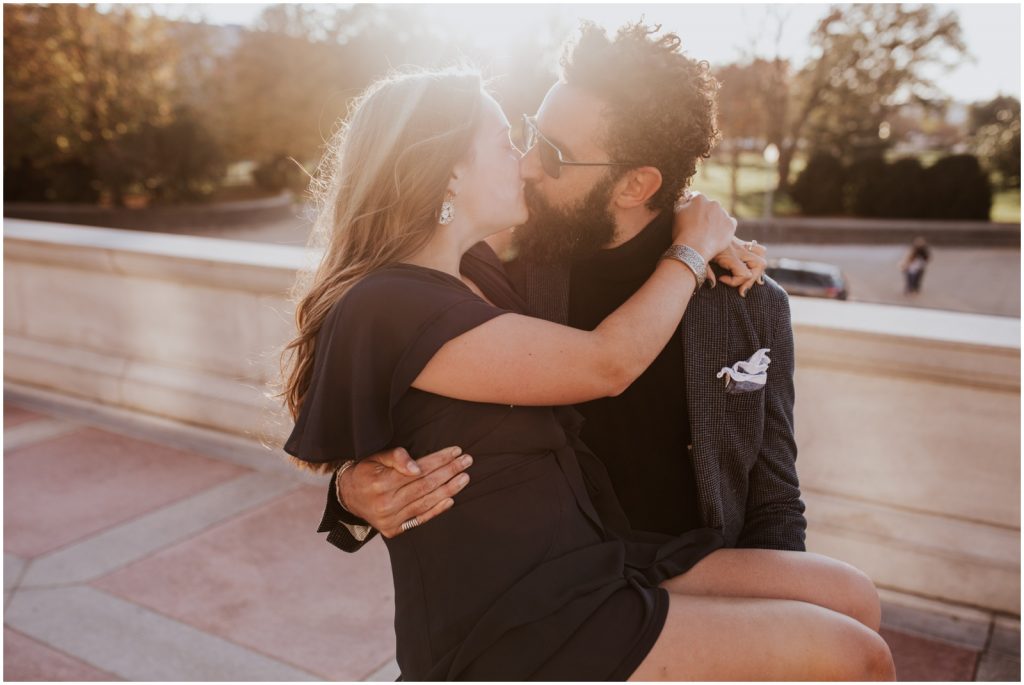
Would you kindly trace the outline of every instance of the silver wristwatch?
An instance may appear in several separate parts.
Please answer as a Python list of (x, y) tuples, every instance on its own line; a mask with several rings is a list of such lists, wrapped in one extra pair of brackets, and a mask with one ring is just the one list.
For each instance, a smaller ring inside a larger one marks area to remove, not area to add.
[(704, 258), (694, 249), (686, 245), (673, 244), (663, 253), (662, 258), (672, 258), (680, 261), (687, 265), (693, 272), (696, 278), (697, 284), (694, 292), (700, 289), (706, 280), (707, 264)]

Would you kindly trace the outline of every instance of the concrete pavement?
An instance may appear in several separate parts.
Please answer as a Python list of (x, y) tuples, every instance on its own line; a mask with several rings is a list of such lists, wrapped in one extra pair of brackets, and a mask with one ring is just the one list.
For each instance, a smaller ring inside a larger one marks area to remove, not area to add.
[[(6, 386), (4, 400), (4, 680), (342, 680), (395, 680), (393, 598), (387, 552), (378, 537), (356, 556), (340, 552), (316, 532), (325, 498), (324, 482), (290, 468), (271, 450), (236, 439), (19, 387)], [(901, 680), (1020, 680), (1020, 619), (883, 591), (883, 636), (891, 644)]]

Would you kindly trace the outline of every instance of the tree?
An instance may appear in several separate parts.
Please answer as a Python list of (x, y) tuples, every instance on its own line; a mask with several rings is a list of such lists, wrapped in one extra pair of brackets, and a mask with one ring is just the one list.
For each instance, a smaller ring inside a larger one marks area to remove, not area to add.
[(1020, 132), (1021, 126), (1020, 101), (1011, 96), (999, 96), (988, 102), (974, 105), (970, 108), (969, 128), (974, 150), (989, 171), (998, 174), (1000, 185), (1004, 188), (1020, 188)]
[(4, 33), (5, 169), (25, 155), (50, 173), (48, 199), (67, 199), (68, 183), (57, 181), (62, 169), (72, 171), (74, 199), (94, 199), (102, 190), (110, 193), (115, 203), (121, 205), (133, 179), (122, 170), (106, 175), (100, 171), (100, 158), (112, 155), (120, 140), (145, 125), (167, 125), (171, 119), (176, 48), (163, 20), (131, 6), (114, 5), (106, 15), (88, 5), (60, 4), (52, 5), (4, 5)]
[(799, 144), (803, 143), (812, 150), (826, 150), (847, 159), (860, 155), (877, 155), (887, 146), (886, 138), (879, 136), (880, 127), (899, 106), (912, 102), (929, 102), (941, 96), (926, 74), (936, 67), (952, 68), (959, 58), (967, 54), (955, 12), (940, 13), (935, 5), (908, 6), (895, 4), (856, 4), (844, 6), (833, 6), (812, 32), (813, 57), (797, 76), (794, 86), (794, 101), (785, 144), (781, 148), (779, 163), (780, 190), (787, 190), (792, 160)]
[(716, 70), (715, 75), (721, 84), (718, 96), (718, 126), (723, 136), (723, 149), (729, 154), (731, 171), (731, 189), (730, 212), (735, 214), (738, 200), (738, 177), (741, 151), (755, 141), (762, 145), (772, 144), (781, 145), (782, 124), (786, 112), (788, 62), (777, 58), (772, 60), (756, 58), (745, 64), (731, 64)]

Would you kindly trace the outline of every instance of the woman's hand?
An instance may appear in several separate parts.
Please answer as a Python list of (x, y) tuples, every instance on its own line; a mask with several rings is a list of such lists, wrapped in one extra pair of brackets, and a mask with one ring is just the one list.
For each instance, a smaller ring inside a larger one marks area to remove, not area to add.
[[(721, 281), (731, 286), (739, 288), (741, 296), (745, 296), (755, 283), (764, 284), (763, 278), (767, 264), (766, 255), (767, 249), (756, 241), (744, 241), (736, 237), (726, 250), (716, 255), (712, 261), (731, 272), (721, 277)], [(709, 264), (707, 275), (713, 288), (716, 284), (716, 278)]]
[(688, 245), (697, 251), (709, 264), (715, 256), (729, 248), (735, 236), (736, 220), (729, 216), (717, 201), (711, 200), (698, 192), (691, 192), (685, 199), (676, 204), (673, 231), (673, 243)]
[[(729, 274), (722, 276), (721, 281), (731, 286), (739, 288), (741, 296), (745, 296), (755, 283), (763, 284), (763, 276), (767, 265), (766, 248), (755, 241), (743, 241), (735, 236), (736, 221), (727, 214), (718, 202), (710, 200), (697, 191), (691, 191), (675, 205), (674, 242), (683, 242), (697, 249), (708, 262), (707, 276), (713, 288), (718, 282), (711, 267), (712, 262), (728, 270)], [(710, 259), (694, 242), (713, 241), (723, 236), (718, 230), (729, 230), (722, 223), (723, 219), (731, 222), (732, 230), (729, 242), (721, 245), (722, 249), (713, 253)], [(709, 235), (699, 236), (701, 229), (709, 231)]]

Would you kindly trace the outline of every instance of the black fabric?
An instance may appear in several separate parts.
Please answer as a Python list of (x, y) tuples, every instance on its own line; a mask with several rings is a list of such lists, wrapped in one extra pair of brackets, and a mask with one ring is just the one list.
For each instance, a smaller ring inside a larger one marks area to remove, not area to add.
[[(702, 524), (720, 530), (728, 546), (804, 551), (807, 522), (796, 469), (797, 451), (794, 426), (794, 384), (795, 356), (789, 299), (784, 289), (766, 275), (763, 285), (756, 285), (742, 298), (736, 289), (722, 284), (712, 288), (707, 282), (688, 304), (681, 328), (685, 378), (664, 378), (665, 388), (684, 382), (693, 447), (688, 449), (695, 474)], [(511, 282), (524, 297), (530, 313), (558, 323), (568, 323), (569, 264), (560, 269), (517, 258), (505, 265)], [(722, 380), (715, 376), (721, 368), (747, 358), (763, 346), (771, 349), (767, 386), (754, 392), (726, 396)], [(726, 272), (716, 264), (711, 266), (718, 277)]]
[(394, 434), (392, 409), (437, 350), (447, 341), (505, 311), (483, 301), (455, 276), (410, 264), (394, 264), (367, 276), (353, 286), (328, 312), (317, 338), (311, 384), (294, 428), (283, 449), (307, 461), (320, 462), (365, 458), (390, 445)]
[[(693, 468), (687, 448), (691, 441), (686, 399), (681, 331), (677, 331), (646, 371), (622, 394), (575, 405), (585, 419), (581, 437), (605, 464), (619, 500), (633, 528), (675, 534), (702, 526)], [(662, 254), (672, 243), (672, 213), (662, 213), (626, 243), (572, 263), (569, 301), (569, 325), (591, 331), (634, 294), (652, 274)]]
[[(522, 304), (484, 244), (463, 260), (463, 270), (498, 307), (480, 300), (456, 277), (422, 267), (402, 266), (377, 272), (349, 292), (334, 312), (318, 368), (318, 399), (292, 444), (325, 456), (364, 456), (381, 448), (401, 445), (417, 456), (456, 444), (474, 457), (468, 486), (454, 496), (455, 505), (443, 515), (386, 540), (395, 588), (397, 659), (404, 680), (625, 680), (646, 656), (660, 632), (666, 616), (668, 594), (658, 583), (681, 573), (724, 543), (718, 530), (698, 529), (681, 536), (629, 532), (604, 472), (592, 468), (599, 463), (579, 439), (580, 415), (568, 407), (529, 407), (459, 401), (409, 387), (409, 383), (444, 341)], [(338, 427), (322, 426), (329, 416)]]

